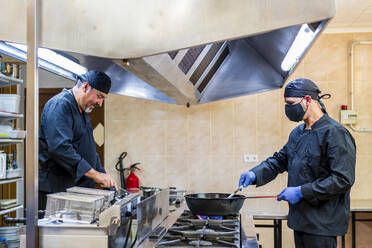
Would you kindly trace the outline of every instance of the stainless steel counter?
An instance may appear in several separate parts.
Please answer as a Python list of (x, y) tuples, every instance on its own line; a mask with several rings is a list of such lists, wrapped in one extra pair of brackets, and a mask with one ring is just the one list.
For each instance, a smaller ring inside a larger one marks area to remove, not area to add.
[[(242, 248), (258, 248), (258, 246), (255, 227), (254, 228), (253, 216), (246, 212), (242, 212), (241, 215), (241, 222), (243, 234), (242, 237)], [(187, 209), (187, 205), (183, 201), (179, 208), (171, 207), (169, 216), (160, 224), (160, 227), (163, 227), (167, 229), (171, 227), (176, 221), (179, 216)], [(141, 248), (151, 248), (156, 247), (157, 241), (155, 240), (146, 239), (145, 241), (140, 244), (136, 244), (135, 248), (136, 247)]]

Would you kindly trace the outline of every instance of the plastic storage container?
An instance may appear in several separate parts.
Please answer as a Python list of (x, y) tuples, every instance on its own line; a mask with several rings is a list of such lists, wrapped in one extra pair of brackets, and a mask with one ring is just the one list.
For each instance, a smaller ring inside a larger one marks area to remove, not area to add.
[(26, 136), (27, 132), (23, 130), (5, 130), (0, 128), (0, 138), (4, 138), (19, 139), (24, 139)]
[(91, 223), (98, 219), (99, 215), (103, 208), (104, 202), (104, 196), (99, 196), (80, 194), (73, 193), (67, 192), (56, 193), (47, 195), (46, 218), (61, 220), (66, 222)]
[(104, 196), (105, 200), (104, 205), (102, 210), (108, 208), (113, 200), (115, 195), (115, 191), (98, 189), (82, 187), (75, 186), (75, 187), (68, 188), (66, 191), (68, 192), (84, 194), (100, 196)]
[(19, 113), (20, 111), (20, 96), (16, 94), (0, 94), (0, 111), (2, 111), (14, 113)]
[(0, 122), (0, 138), (9, 138), (10, 134), (10, 133), (13, 129), (13, 124), (7, 121), (3, 122)]
[(10, 169), (6, 170), (6, 178), (10, 178), (23, 177), (23, 169), (19, 168), (17, 169)]
[(10, 131), (10, 133), (9, 137), (11, 138), (22, 139), (24, 139), (26, 137), (26, 133), (28, 132), (21, 130), (14, 130)]

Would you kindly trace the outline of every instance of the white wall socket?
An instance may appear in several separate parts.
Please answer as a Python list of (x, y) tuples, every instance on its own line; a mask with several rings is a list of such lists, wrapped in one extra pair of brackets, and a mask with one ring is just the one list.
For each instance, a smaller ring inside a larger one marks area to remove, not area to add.
[(258, 156), (254, 154), (245, 154), (244, 157), (244, 162), (247, 163), (254, 162), (258, 162)]

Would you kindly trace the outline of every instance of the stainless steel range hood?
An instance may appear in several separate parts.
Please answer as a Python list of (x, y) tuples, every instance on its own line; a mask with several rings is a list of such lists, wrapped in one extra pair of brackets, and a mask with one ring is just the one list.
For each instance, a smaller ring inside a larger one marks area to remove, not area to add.
[[(114, 93), (179, 104), (199, 104), (249, 94), (281, 87), (296, 65), (335, 13), (335, 0), (284, 0), (280, 1), (272, 0), (205, 0), (201, 1), (191, 0), (136, 0), (111, 0), (107, 2), (96, 0), (78, 0), (72, 1), (58, 0), (50, 1), (42, 0), (40, 46), (63, 52), (79, 60), (81, 65), (89, 69), (104, 70), (113, 80), (111, 92)], [(0, 29), (0, 40), (21, 43), (26, 43), (25, 14), (26, 5), (24, 0), (8, 1), (1, 0), (0, 18), (2, 22), (14, 19), (13, 26), (5, 25)]]

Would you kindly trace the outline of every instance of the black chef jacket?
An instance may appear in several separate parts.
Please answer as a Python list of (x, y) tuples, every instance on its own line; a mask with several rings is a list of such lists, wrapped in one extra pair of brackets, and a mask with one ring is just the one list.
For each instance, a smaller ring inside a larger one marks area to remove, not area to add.
[(319, 235), (331, 236), (344, 235), (347, 231), (349, 219), (350, 203), (350, 189), (354, 182), (355, 174), (356, 148), (354, 139), (347, 129), (331, 118), (325, 113), (318, 121), (314, 123), (310, 130), (305, 130), (305, 125), (301, 124), (292, 131), (289, 137), (287, 144), (277, 153), (251, 170), (256, 174), (256, 185), (261, 186), (271, 181), (280, 173), (288, 170), (288, 187), (301, 186), (301, 191), (303, 195), (303, 199), (298, 203), (293, 205), (289, 204), (288, 226), (294, 230)]
[(39, 161), (40, 165), (39, 172), (39, 191), (48, 192), (61, 192), (72, 186), (95, 187), (95, 181), (83, 175), (93, 168), (100, 172), (105, 172), (97, 153), (89, 116), (85, 112), (80, 113), (75, 97), (71, 94), (71, 90), (64, 89), (63, 91), (49, 100), (45, 106), (41, 118), (41, 122), (39, 132)]

